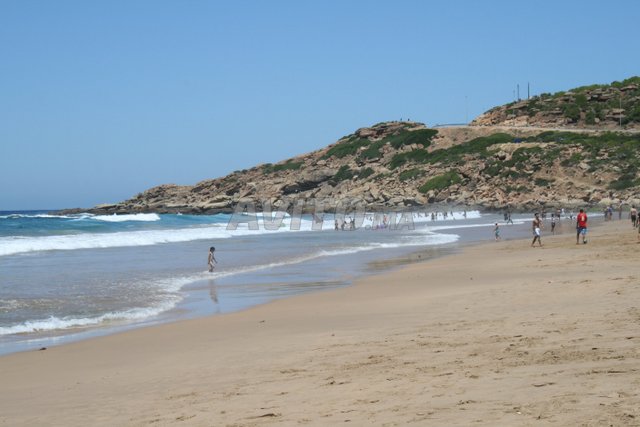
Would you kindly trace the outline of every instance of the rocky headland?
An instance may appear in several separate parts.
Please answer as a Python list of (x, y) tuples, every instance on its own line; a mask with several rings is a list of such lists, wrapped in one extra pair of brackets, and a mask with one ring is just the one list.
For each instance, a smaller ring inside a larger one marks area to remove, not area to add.
[[(608, 85), (596, 85), (551, 95), (543, 95), (492, 109), (474, 120), (469, 127), (428, 128), (425, 124), (414, 122), (386, 122), (359, 129), (325, 148), (273, 164), (262, 164), (218, 178), (206, 180), (191, 186), (163, 185), (149, 189), (128, 200), (116, 204), (100, 205), (88, 211), (96, 213), (192, 213), (203, 214), (233, 211), (238, 205), (254, 204), (258, 210), (265, 205), (291, 210), (297, 201), (307, 201), (299, 206), (304, 210), (313, 210), (309, 201), (322, 201), (324, 210), (330, 211), (337, 206), (363, 206), (371, 210), (410, 209), (431, 209), (435, 206), (461, 206), (485, 209), (528, 209), (606, 205), (621, 203), (640, 204), (639, 154), (640, 142), (640, 78), (636, 77)], [(617, 102), (623, 109), (610, 107)]]

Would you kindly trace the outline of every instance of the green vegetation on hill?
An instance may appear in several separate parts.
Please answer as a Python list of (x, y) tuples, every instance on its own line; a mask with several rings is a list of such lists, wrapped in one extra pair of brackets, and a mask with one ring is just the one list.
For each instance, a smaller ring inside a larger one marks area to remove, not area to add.
[[(492, 162), (484, 172), (489, 174), (493, 171), (502, 169), (502, 177), (511, 170), (521, 171), (528, 169), (535, 171), (537, 166), (550, 166), (557, 160), (560, 166), (567, 167), (576, 167), (581, 164), (588, 165), (587, 173), (614, 171), (619, 177), (608, 184), (609, 188), (613, 190), (620, 190), (640, 185), (640, 179), (638, 175), (640, 168), (640, 134), (625, 134), (608, 132), (599, 135), (549, 131), (526, 139), (530, 142), (536, 142), (549, 143), (550, 145), (544, 148), (540, 147), (520, 148), (515, 151), (509, 161), (499, 162)], [(535, 184), (544, 186), (541, 181)]]
[(341, 167), (338, 171), (331, 179), (332, 184), (334, 185), (342, 181), (352, 179), (355, 174), (347, 165), (345, 165)]
[[(618, 177), (609, 183), (608, 187), (613, 190), (620, 190), (640, 185), (638, 174), (640, 167), (640, 158), (638, 154), (640, 147), (640, 135), (627, 135), (615, 133), (606, 133), (599, 135), (574, 134), (559, 132), (553, 132), (538, 135), (539, 140), (552, 141), (556, 143), (539, 154), (540, 159), (547, 165), (552, 164), (556, 159), (560, 159), (560, 165), (567, 167), (574, 167), (585, 163), (588, 167), (587, 172), (591, 173), (600, 172), (607, 172), (612, 173)], [(570, 148), (576, 148), (581, 150), (570, 155)]]
[(341, 158), (358, 153), (362, 147), (368, 147), (360, 152), (359, 157), (364, 160), (381, 158), (382, 154), (381, 150), (384, 145), (388, 144), (396, 150), (402, 147), (414, 144), (423, 146), (425, 148), (430, 145), (433, 137), (439, 132), (434, 129), (427, 129), (411, 130), (403, 129), (397, 133), (386, 137), (378, 141), (373, 142), (367, 138), (361, 138), (355, 135), (348, 136), (329, 149), (323, 156), (323, 159), (328, 159), (332, 157)]
[(411, 151), (395, 154), (390, 161), (389, 166), (391, 169), (395, 169), (409, 162), (414, 163), (426, 163), (428, 160), (430, 155), (428, 151), (424, 149), (418, 149)]
[(406, 181), (420, 177), (424, 175), (425, 171), (420, 169), (414, 168), (400, 172), (399, 177), (400, 181)]
[(390, 144), (394, 149), (398, 149), (404, 146), (413, 145), (411, 144), (421, 145), (425, 148), (431, 144), (433, 137), (437, 135), (438, 131), (434, 129), (419, 129), (421, 130), (409, 131), (405, 131), (395, 135), (385, 138), (383, 141)]
[(374, 174), (374, 170), (372, 168), (368, 167), (367, 168), (361, 169), (358, 173), (357, 175), (358, 179), (364, 180)]
[(481, 157), (487, 157), (487, 148), (495, 144), (510, 142), (514, 140), (514, 136), (504, 133), (498, 133), (485, 137), (481, 137), (444, 149), (439, 149), (435, 150), (430, 153), (424, 149), (419, 149), (394, 155), (389, 165), (390, 169), (395, 169), (407, 163), (423, 163), (430, 164), (443, 163), (452, 164), (461, 162), (465, 155), (478, 155)]
[[(490, 148), (497, 144), (521, 141), (508, 134), (498, 133), (484, 137), (477, 138), (461, 144), (429, 153), (425, 150), (420, 149), (395, 155), (389, 165), (391, 169), (399, 168), (410, 162), (421, 164), (426, 164), (455, 169), (432, 178), (418, 188), (420, 192), (425, 193), (431, 190), (440, 190), (460, 182), (463, 178), (455, 171), (466, 162), (478, 161), (483, 175), (489, 179), (502, 178), (512, 182), (523, 180), (521, 185), (512, 188), (520, 189), (553, 186), (556, 182), (554, 175), (548, 175), (550, 171), (560, 167), (580, 168), (588, 173), (604, 173), (613, 178), (603, 184), (611, 190), (622, 190), (640, 185), (640, 134), (604, 133), (599, 135), (552, 131), (543, 133), (524, 139), (524, 143), (537, 143), (541, 145), (524, 145), (515, 149), (508, 158), (498, 157), (496, 149)], [(417, 167), (401, 171), (397, 177), (401, 182), (421, 176), (425, 172)]]
[(575, 88), (571, 90), (572, 92), (581, 93), (592, 91), (598, 89), (607, 89), (608, 87), (612, 87), (620, 89), (627, 86), (631, 84), (636, 84), (640, 85), (640, 76), (636, 76), (629, 78), (622, 81), (613, 81), (610, 85), (600, 84), (596, 84), (583, 86)]
[(377, 159), (383, 156), (380, 150), (384, 146), (386, 142), (384, 140), (380, 140), (373, 143), (366, 149), (362, 151), (359, 157), (365, 160)]
[(618, 179), (609, 183), (609, 189), (620, 190), (640, 185), (639, 173), (640, 169), (640, 135), (636, 134), (630, 135), (610, 132), (599, 135), (572, 134), (564, 132), (547, 132), (538, 136), (540, 139), (555, 142), (562, 145), (572, 145), (579, 146), (582, 150), (582, 154), (573, 158), (574, 163), (578, 161), (583, 162), (589, 165), (589, 172), (594, 172), (603, 168), (620, 171)]
[(454, 184), (460, 183), (462, 180), (458, 173), (454, 171), (450, 171), (443, 174), (430, 179), (423, 184), (418, 190), (422, 193), (426, 193), (432, 190), (441, 190), (449, 187)]
[(369, 167), (357, 170), (353, 170), (347, 165), (343, 165), (338, 171), (329, 181), (334, 185), (335, 185), (342, 181), (357, 178), (357, 180), (364, 180), (373, 175), (374, 171), (373, 169)]
[(340, 142), (335, 145), (328, 150), (323, 157), (323, 159), (327, 159), (333, 156), (338, 158), (342, 158), (349, 155), (354, 155), (362, 147), (369, 145), (370, 143), (369, 139), (359, 138), (354, 136), (349, 138), (345, 142)]
[[(587, 173), (604, 173), (606, 181), (602, 185), (611, 190), (623, 190), (640, 185), (640, 135), (616, 133), (590, 134), (571, 132), (551, 131), (525, 138), (517, 138), (507, 133), (497, 133), (476, 138), (445, 148), (429, 151), (433, 139), (439, 131), (432, 129), (421, 129), (412, 131), (402, 128), (376, 141), (353, 134), (344, 138), (326, 151), (322, 158), (338, 160), (343, 163), (329, 181), (334, 186), (344, 181), (362, 182), (366, 180), (379, 181), (394, 177), (399, 182), (415, 181), (435, 170), (441, 172), (416, 188), (420, 192), (439, 191), (455, 184), (467, 182), (468, 174), (460, 172), (464, 166), (475, 162), (479, 176), (488, 182), (496, 179), (512, 191), (527, 192), (536, 187), (552, 188), (558, 182), (550, 171), (560, 168), (576, 168)], [(269, 164), (262, 166), (263, 172), (267, 174), (281, 171), (298, 170), (304, 166), (304, 162), (291, 159), (275, 165)], [(392, 171), (376, 174), (374, 169), (367, 164), (373, 162)], [(522, 146), (510, 145), (506, 155), (502, 148), (494, 148), (499, 144), (524, 142)], [(395, 153), (384, 164), (377, 161), (390, 150)], [(577, 105), (584, 105), (586, 97), (576, 97)], [(362, 167), (354, 169), (353, 162)]]
[(440, 162), (456, 163), (462, 161), (465, 155), (478, 155), (485, 158), (488, 154), (486, 149), (492, 145), (510, 142), (514, 142), (514, 136), (504, 133), (498, 133), (484, 137), (479, 137), (452, 147), (446, 149), (434, 150), (431, 154), (428, 162), (432, 164)]
[(303, 166), (303, 161), (295, 162), (291, 159), (283, 163), (281, 163), (274, 165), (270, 163), (263, 165), (262, 169), (265, 174), (268, 174), (281, 171), (290, 170), (298, 170)]
[(559, 117), (566, 119), (570, 123), (581, 124), (593, 126), (602, 123), (629, 125), (640, 123), (640, 77), (635, 76), (622, 81), (615, 81), (608, 85), (599, 84), (579, 87), (568, 91), (562, 91), (551, 94), (545, 93), (525, 101), (512, 102), (503, 107), (498, 107), (492, 111), (504, 108), (507, 116), (520, 116), (525, 115), (531, 117), (539, 115), (553, 121)]

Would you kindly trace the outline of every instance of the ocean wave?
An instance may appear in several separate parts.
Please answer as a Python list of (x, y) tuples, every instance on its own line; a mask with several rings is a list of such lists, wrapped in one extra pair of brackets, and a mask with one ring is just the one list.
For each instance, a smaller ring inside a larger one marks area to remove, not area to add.
[(85, 220), (92, 220), (108, 222), (125, 222), (130, 221), (153, 222), (161, 220), (161, 215), (154, 213), (124, 214), (102, 215), (95, 215), (87, 213), (82, 213), (70, 215), (59, 215), (42, 213), (36, 214), (29, 214), (13, 213), (15, 214), (0, 215), (0, 219), (69, 219), (78, 221)]
[(459, 235), (451, 234), (426, 233), (428, 234), (407, 238), (399, 242), (389, 243), (374, 242), (362, 245), (342, 248), (318, 250), (309, 254), (290, 258), (286, 260), (240, 268), (221, 272), (207, 273), (191, 276), (188, 281), (193, 281), (211, 278), (219, 278), (289, 265), (297, 264), (323, 257), (328, 257), (337, 256), (379, 249), (394, 248), (417, 246), (426, 246), (441, 245), (455, 242), (459, 239)]
[[(43, 251), (60, 250), (95, 249), (101, 248), (147, 246), (159, 244), (184, 242), (207, 239), (226, 239), (234, 236), (253, 235), (287, 232), (294, 232), (299, 230), (291, 230), (289, 223), (275, 230), (266, 230), (262, 228), (255, 230), (249, 229), (246, 224), (242, 225), (235, 230), (228, 230), (226, 224), (204, 226), (178, 229), (168, 229), (125, 231), (106, 233), (94, 233), (72, 234), (49, 236), (12, 236), (0, 238), (0, 256)], [(308, 221), (304, 221), (299, 231), (306, 231), (312, 229)]]
[(160, 221), (161, 219), (160, 215), (155, 213), (141, 213), (137, 214), (123, 214), (101, 215), (89, 216), (85, 218), (95, 220), (109, 222), (117, 222), (136, 221), (149, 222)]
[(51, 316), (45, 319), (31, 320), (22, 323), (0, 328), (0, 336), (43, 332), (97, 326), (109, 322), (127, 321), (143, 320), (155, 316), (172, 308), (178, 303), (180, 297), (176, 296), (152, 307), (140, 308), (106, 313), (102, 315), (93, 317), (61, 317)]
[(47, 214), (19, 214), (15, 213), (17, 214), (0, 215), (0, 219), (20, 219), (24, 218), (45, 219), (74, 219), (78, 216), (57, 215)]
[[(245, 222), (238, 225), (237, 229), (232, 230), (224, 223), (173, 229), (163, 229), (71, 234), (40, 236), (10, 236), (0, 237), (0, 256), (4, 256), (45, 251), (92, 249), (123, 247), (148, 246), (160, 244), (177, 243), (199, 240), (227, 239), (236, 236), (256, 235), (276, 233), (304, 231), (311, 231), (320, 226), (309, 219), (290, 218), (287, 214), (278, 228), (272, 229), (265, 229), (266, 221), (258, 219), (253, 223)], [(111, 222), (130, 221), (133, 217), (137, 221), (156, 221), (160, 219), (159, 214), (143, 214), (108, 216), (87, 216), (87, 214), (78, 214), (74, 219), (87, 219)], [(325, 219), (321, 225), (323, 231), (333, 230), (333, 219)], [(372, 227), (372, 217), (368, 217), (362, 224), (363, 228)], [(424, 220), (424, 216), (416, 219)], [(258, 226), (254, 230), (252, 226)]]
[(261, 264), (235, 268), (221, 271), (217, 270), (213, 272), (204, 271), (191, 275), (183, 276), (154, 282), (154, 285), (159, 287), (168, 292), (176, 292), (186, 285), (197, 281), (211, 279), (216, 279), (264, 270), (302, 263), (324, 257), (338, 256), (355, 253), (380, 249), (395, 248), (417, 246), (428, 246), (441, 245), (455, 242), (459, 239), (459, 235), (451, 234), (428, 233), (403, 239), (402, 241), (391, 243), (374, 242), (356, 246), (340, 248), (318, 250), (308, 254), (290, 257), (284, 260)]
[[(448, 225), (440, 225), (430, 226), (424, 231), (431, 232), (447, 230), (453, 230), (467, 228), (490, 227), (495, 226), (495, 223), (480, 223), (476, 224), (460, 224), (456, 225), (452, 224)], [(526, 223), (526, 221), (520, 220), (513, 220), (513, 225), (521, 225)], [(502, 226), (507, 226), (506, 222), (501, 221), (497, 223)]]
[[(455, 242), (460, 236), (449, 234), (428, 233), (415, 236), (406, 237), (400, 241), (392, 243), (373, 242), (357, 246), (315, 251), (309, 254), (289, 258), (264, 264), (242, 267), (210, 273), (205, 271), (183, 276), (154, 279), (149, 280), (146, 286), (155, 288), (162, 293), (162, 301), (154, 306), (106, 313), (98, 316), (82, 317), (63, 317), (51, 316), (45, 319), (28, 320), (22, 323), (8, 326), (0, 327), (0, 336), (21, 334), (38, 333), (57, 330), (63, 330), (102, 326), (107, 323), (144, 321), (174, 308), (182, 298), (179, 291), (188, 284), (203, 280), (221, 278), (302, 263), (323, 257), (338, 256), (379, 249), (404, 247), (409, 246), (427, 246), (438, 245)], [(15, 305), (13, 300), (7, 302), (5, 309), (13, 309)]]
[(437, 214), (435, 221), (431, 219), (431, 213), (427, 211), (426, 216), (413, 217), (413, 222), (420, 223), (438, 221), (449, 221), (462, 220), (477, 219), (483, 217), (479, 210), (471, 210), (466, 212), (457, 211), (453, 211), (453, 215), (451, 212), (447, 212), (448, 214), (446, 218), (443, 217), (442, 213)]
[(426, 241), (424, 237), (411, 237), (397, 242), (389, 243), (371, 243), (367, 245), (345, 248), (329, 250), (324, 250), (320, 251), (320, 256), (334, 256), (351, 254), (365, 251), (369, 251), (379, 249), (387, 249), (416, 246), (423, 246), (442, 245), (456, 242), (459, 238), (459, 236), (454, 234), (445, 234), (429, 233), (428, 231)]

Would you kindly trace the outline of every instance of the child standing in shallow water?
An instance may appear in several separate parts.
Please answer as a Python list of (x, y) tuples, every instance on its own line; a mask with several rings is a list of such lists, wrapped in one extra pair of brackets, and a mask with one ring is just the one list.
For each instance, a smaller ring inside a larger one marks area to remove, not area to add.
[(215, 247), (210, 247), (209, 253), (208, 256), (208, 270), (209, 272), (213, 272), (215, 264), (217, 261), (215, 258), (214, 254), (215, 250)]
[(500, 233), (499, 224), (497, 223), (495, 223), (494, 232), (495, 239), (496, 241), (500, 240)]

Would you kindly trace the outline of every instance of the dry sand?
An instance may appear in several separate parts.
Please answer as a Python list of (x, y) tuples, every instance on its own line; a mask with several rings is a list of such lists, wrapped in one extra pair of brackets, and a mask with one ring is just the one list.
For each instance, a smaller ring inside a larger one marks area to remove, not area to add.
[(588, 245), (576, 245), (573, 234), (544, 238), (544, 248), (531, 248), (528, 241), (498, 242), (467, 248), (463, 252), (365, 279), (351, 287), (281, 300), (238, 313), (174, 323), (0, 358), (0, 425), (229, 426), (353, 425), (486, 426), (609, 426), (640, 426), (640, 247), (628, 221), (609, 223), (591, 231)]

